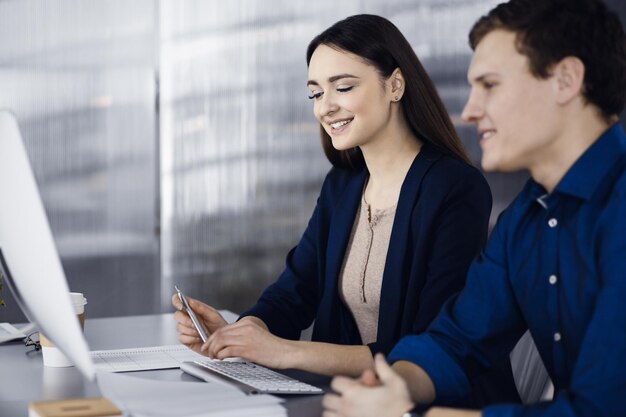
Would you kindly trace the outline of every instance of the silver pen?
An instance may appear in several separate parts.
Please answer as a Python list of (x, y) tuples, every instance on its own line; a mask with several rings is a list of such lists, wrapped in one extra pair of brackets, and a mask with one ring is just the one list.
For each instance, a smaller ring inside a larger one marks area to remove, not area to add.
[(194, 326), (196, 330), (202, 339), (203, 343), (206, 343), (208, 339), (207, 335), (204, 329), (196, 315), (189, 305), (187, 300), (183, 293), (182, 293), (175, 284), (175, 289), (179, 298), (183, 305), (184, 310), (185, 310), (191, 319)]

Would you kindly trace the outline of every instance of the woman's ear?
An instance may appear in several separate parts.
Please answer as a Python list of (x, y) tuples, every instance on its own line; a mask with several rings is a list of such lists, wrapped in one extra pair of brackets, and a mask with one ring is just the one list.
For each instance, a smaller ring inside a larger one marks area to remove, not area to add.
[(389, 79), (391, 83), (391, 89), (392, 101), (396, 102), (400, 100), (404, 93), (405, 85), (405, 81), (402, 71), (397, 67), (391, 75)]

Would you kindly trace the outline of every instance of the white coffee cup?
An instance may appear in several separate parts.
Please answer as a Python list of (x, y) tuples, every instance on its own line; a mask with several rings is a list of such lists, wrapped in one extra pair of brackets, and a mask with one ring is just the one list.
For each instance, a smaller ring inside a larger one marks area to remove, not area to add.
[[(40, 332), (40, 341), (42, 349), (44, 366), (53, 367), (69, 367), (75, 365), (47, 338), (46, 338), (44, 334)], [(84, 329), (85, 307), (87, 301), (83, 294), (83, 293), (70, 292), (70, 296), (72, 304), (80, 322), (81, 328)]]
[(58, 400), (70, 398), (80, 398), (85, 396), (85, 386), (82, 374), (73, 369), (57, 367), (45, 366), (43, 367), (42, 390), (43, 400)]

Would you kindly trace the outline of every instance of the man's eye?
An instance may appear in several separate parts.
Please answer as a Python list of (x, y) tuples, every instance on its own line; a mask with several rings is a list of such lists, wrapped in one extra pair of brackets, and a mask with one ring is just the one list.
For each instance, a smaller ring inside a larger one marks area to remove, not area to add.
[(319, 91), (317, 92), (313, 92), (307, 97), (312, 100), (320, 98), (323, 94), (323, 92)]

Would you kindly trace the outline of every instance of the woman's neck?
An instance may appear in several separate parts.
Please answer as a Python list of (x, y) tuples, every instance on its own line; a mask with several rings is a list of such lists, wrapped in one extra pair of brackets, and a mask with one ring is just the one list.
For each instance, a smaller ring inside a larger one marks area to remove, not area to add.
[(393, 206), (397, 203), (402, 185), (407, 173), (420, 150), (422, 145), (413, 135), (408, 132), (400, 137), (390, 137), (374, 149), (368, 148), (362, 149), (365, 160), (370, 176), (364, 194), (365, 199), (372, 209), (382, 209)]

